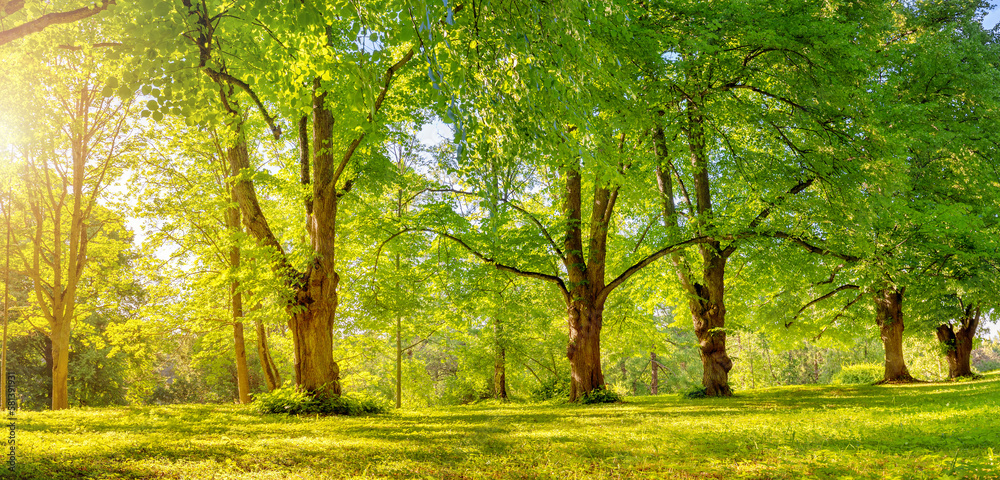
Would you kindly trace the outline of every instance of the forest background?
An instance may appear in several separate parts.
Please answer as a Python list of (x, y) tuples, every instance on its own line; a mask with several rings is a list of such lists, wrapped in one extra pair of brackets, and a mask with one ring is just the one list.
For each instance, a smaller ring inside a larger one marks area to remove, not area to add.
[[(983, 2), (808, 4), (666, 2), (654, 5), (565, 3), (291, 2), (257, 7), (228, 2), (146, 2), (107, 6), (76, 23), (57, 25), (0, 44), (0, 148), (5, 247), (6, 369), (16, 375), (22, 408), (248, 401), (252, 395), (293, 383), (311, 391), (355, 392), (409, 406), (467, 403), (487, 399), (574, 399), (605, 387), (623, 396), (696, 390), (714, 396), (772, 385), (945, 379), (1000, 368), (1000, 343), (992, 315), (997, 303), (999, 178), (995, 122), (1000, 101), (995, 10)], [(77, 3), (2, 2), (0, 34)]]

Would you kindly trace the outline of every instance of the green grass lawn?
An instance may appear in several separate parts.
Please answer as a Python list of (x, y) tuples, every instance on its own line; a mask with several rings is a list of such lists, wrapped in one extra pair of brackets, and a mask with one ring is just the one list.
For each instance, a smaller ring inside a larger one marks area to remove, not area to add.
[(259, 416), (246, 406), (192, 405), (18, 413), (17, 422), (18, 473), (1, 478), (58, 479), (78, 478), (263, 479), (311, 479), (387, 477), (424, 478), (740, 478), (752, 479), (831, 478), (1000, 478), (1000, 373), (992, 373), (980, 380), (957, 383), (880, 386), (795, 386), (745, 392), (733, 398), (692, 400), (671, 396), (629, 398), (625, 404), (595, 405), (484, 404), (446, 408), (406, 410), (383, 416), (344, 418)]

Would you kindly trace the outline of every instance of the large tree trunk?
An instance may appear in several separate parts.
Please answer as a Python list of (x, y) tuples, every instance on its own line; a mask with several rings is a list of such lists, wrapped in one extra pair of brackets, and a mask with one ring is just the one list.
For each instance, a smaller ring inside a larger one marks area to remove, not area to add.
[(250, 392), (249, 372), (248, 370), (245, 343), (243, 322), (234, 322), (234, 329), (235, 358), (237, 367), (238, 398), (241, 404), (247, 404), (251, 403)]
[(601, 366), (600, 347), (600, 335), (603, 318), (603, 304), (599, 304), (592, 299), (583, 298), (572, 301), (568, 309), (569, 337), (569, 343), (567, 354), (571, 367), (570, 401), (575, 401), (581, 396), (605, 385)]
[(883, 382), (911, 382), (915, 381), (908, 371), (904, 360), (903, 347), (903, 333), (905, 328), (902, 309), (902, 304), (905, 287), (898, 289), (894, 287), (886, 287), (876, 292), (874, 300), (876, 308), (876, 321), (879, 326), (885, 352), (885, 366)]
[(659, 384), (658, 377), (658, 364), (655, 352), (651, 352), (650, 356), (651, 374), (652, 377), (650, 386), (650, 390), (652, 395), (658, 395), (658, 388)]
[[(295, 297), (288, 306), (289, 328), (293, 335), (294, 367), (296, 383), (300, 388), (313, 393), (340, 394), (339, 369), (332, 356), (332, 332), (338, 300), (336, 291), (339, 278), (334, 268), (338, 193), (333, 183), (335, 166), (331, 147), (333, 117), (324, 107), (324, 94), (314, 99), (314, 140), (313, 151), (318, 153), (313, 164), (313, 198), (307, 209), (307, 225), (315, 258), (305, 273), (299, 273), (289, 264), (281, 245), (271, 230), (261, 209), (251, 182), (247, 179), (234, 182), (234, 193), (241, 209), (244, 225), (261, 243), (274, 249), (278, 255), (275, 268), (287, 275), (295, 290)], [(245, 138), (241, 136), (228, 153), (234, 173), (250, 167)]]
[(257, 337), (256, 340), (257, 350), (267, 386), (270, 392), (280, 387), (282, 383), (280, 373), (270, 353), (265, 329), (263, 323), (258, 320), (255, 323)]
[(972, 375), (971, 364), (971, 352), (980, 317), (980, 308), (973, 306), (965, 307), (965, 313), (960, 322), (960, 329), (956, 333), (951, 324), (943, 324), (938, 327), (936, 332), (938, 340), (945, 346), (946, 357), (949, 365), (949, 378), (957, 378)]
[(726, 351), (726, 344), (724, 290), (724, 275), (726, 259), (717, 255), (711, 249), (702, 249), (705, 260), (704, 274), (705, 284), (693, 284), (698, 296), (690, 300), (689, 305), (693, 318), (695, 332), (699, 342), (701, 356), (703, 363), (703, 383), (707, 396), (731, 396), (732, 391), (728, 383), (728, 373), (732, 368), (733, 364)]
[(70, 319), (61, 318), (52, 324), (50, 334), (52, 358), (52, 388), (51, 402), (52, 411), (69, 408), (68, 393), (68, 372), (70, 337)]

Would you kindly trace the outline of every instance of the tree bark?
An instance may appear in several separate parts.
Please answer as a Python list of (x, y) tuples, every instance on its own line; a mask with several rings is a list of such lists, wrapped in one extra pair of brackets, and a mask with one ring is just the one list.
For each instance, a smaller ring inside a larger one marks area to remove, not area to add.
[[(275, 268), (287, 275), (296, 295), (288, 305), (289, 320), (288, 324), (293, 337), (294, 365), (296, 385), (311, 393), (340, 394), (339, 368), (332, 356), (332, 332), (338, 300), (336, 290), (340, 279), (334, 268), (335, 262), (336, 220), (338, 198), (334, 180), (334, 164), (331, 144), (333, 118), (324, 105), (325, 94), (314, 98), (314, 144), (315, 160), (313, 164), (313, 212), (307, 216), (307, 225), (315, 258), (305, 273), (297, 272), (289, 263), (279, 242), (271, 230), (261, 209), (251, 182), (245, 179), (234, 182), (234, 194), (240, 207), (244, 225), (263, 245), (272, 247), (276, 252)], [(250, 167), (245, 137), (241, 135), (227, 153), (234, 174)]]
[(949, 367), (949, 378), (956, 378), (973, 375), (971, 367), (971, 354), (973, 343), (980, 319), (980, 309), (975, 306), (965, 307), (965, 312), (959, 323), (961, 328), (955, 332), (953, 326), (949, 324), (943, 324), (938, 327), (936, 334), (938, 339), (944, 347)]
[(396, 338), (395, 376), (395, 408), (401, 408), (402, 373), (402, 357), (401, 322), (402, 320), (400, 316), (397, 316), (396, 321), (396, 330), (395, 334)]
[(903, 295), (906, 287), (899, 289), (891, 286), (887, 286), (876, 292), (874, 299), (876, 308), (876, 322), (879, 327), (885, 351), (885, 366), (883, 383), (894, 382), (911, 382), (915, 381), (908, 371), (904, 360), (903, 347), (903, 333), (905, 328), (902, 309)]
[(733, 364), (726, 351), (726, 344), (724, 290), (724, 276), (726, 259), (705, 248), (703, 252), (705, 263), (703, 274), (705, 284), (695, 283), (696, 296), (689, 301), (689, 308), (693, 317), (694, 329), (699, 342), (701, 356), (703, 364), (703, 384), (707, 396), (731, 396), (732, 390), (728, 383), (728, 374)]
[(270, 353), (267, 339), (267, 335), (263, 323), (259, 321), (255, 321), (257, 342), (256, 342), (258, 354), (269, 392), (279, 388), (282, 384), (280, 373)]
[[(672, 259), (680, 283), (689, 295), (689, 305), (703, 363), (703, 384), (707, 396), (731, 396), (732, 390), (728, 383), (728, 374), (733, 364), (726, 351), (724, 283), (727, 258), (735, 251), (735, 244), (723, 249), (718, 241), (713, 240), (704, 245), (699, 245), (703, 267), (700, 282), (695, 279), (690, 262), (681, 252), (674, 254)], [(693, 102), (688, 111), (687, 133), (692, 173), (694, 180), (696, 204), (691, 207), (700, 236), (711, 230), (713, 219), (708, 161), (705, 150), (705, 137), (702, 118)], [(675, 240), (679, 237), (678, 213), (674, 201), (673, 181), (667, 168), (670, 162), (663, 130), (658, 127), (654, 132), (654, 143), (657, 155), (661, 163), (656, 170), (657, 180), (662, 202), (664, 223)]]
[[(227, 227), (231, 234), (233, 243), (229, 249), (229, 256), (230, 268), (233, 278), (230, 283), (230, 290), (231, 312), (233, 322), (235, 359), (237, 370), (237, 378), (238, 396), (240, 404), (247, 404), (251, 403), (249, 373), (247, 363), (243, 321), (244, 315), (242, 301), (242, 295), (239, 289), (239, 282), (234, 278), (240, 267), (241, 257), (240, 247), (236, 243), (236, 237), (240, 230), (240, 217), (238, 207), (229, 207), (226, 212)], [(231, 191), (231, 198), (235, 203), (235, 191)]]
[(650, 357), (652, 377), (650, 386), (651, 394), (654, 395), (658, 395), (658, 364), (655, 352), (651, 352)]
[(600, 335), (603, 318), (603, 304), (598, 304), (590, 297), (572, 301), (568, 309), (569, 333), (569, 344), (567, 354), (571, 367), (571, 377), (570, 400), (574, 401), (581, 396), (605, 385), (600, 358)]
[(68, 372), (70, 337), (70, 324), (69, 319), (61, 319), (61, 321), (51, 323), (50, 335), (52, 351), (52, 388), (51, 405), (52, 411), (69, 408), (68, 395)]
[(504, 401), (508, 400), (507, 384), (506, 379), (506, 355), (505, 340), (503, 337), (503, 326), (498, 318), (494, 318), (495, 340), (495, 346), (493, 384), (493, 388), (494, 398)]

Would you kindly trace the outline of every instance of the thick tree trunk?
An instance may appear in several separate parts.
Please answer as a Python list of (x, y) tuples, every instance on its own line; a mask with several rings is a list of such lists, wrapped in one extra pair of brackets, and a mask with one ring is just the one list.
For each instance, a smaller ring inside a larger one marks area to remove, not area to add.
[(256, 320), (255, 324), (257, 337), (256, 342), (258, 355), (269, 391), (272, 391), (280, 387), (282, 383), (280, 373), (270, 353), (265, 329), (262, 322)]
[(70, 337), (70, 319), (58, 319), (57, 322), (51, 324), (51, 331), (50, 335), (52, 358), (52, 390), (51, 401), (52, 411), (69, 408), (68, 395), (68, 372)]
[[(333, 342), (332, 333), (336, 301), (336, 295), (312, 295), (311, 290), (300, 290), (298, 295), (297, 308), (291, 308), (291, 317), (289, 321), (289, 328), (293, 335), (294, 365), (296, 384), (305, 390), (316, 393), (340, 394), (339, 368), (332, 358)], [(336, 279), (320, 278), (315, 277), (326, 277), (314, 271), (310, 279), (315, 291), (328, 292), (335, 289)]]
[(961, 319), (959, 331), (955, 332), (951, 324), (942, 324), (937, 329), (937, 338), (944, 345), (949, 368), (949, 378), (957, 378), (972, 375), (971, 362), (971, 353), (976, 332), (980, 318), (980, 309), (974, 305), (965, 308), (965, 313)]
[(886, 287), (875, 293), (876, 321), (880, 329), (885, 352), (885, 366), (883, 382), (911, 382), (915, 381), (908, 371), (904, 360), (903, 347), (903, 333), (905, 328), (902, 309), (903, 294), (906, 288), (898, 289), (891, 287)]
[(693, 317), (694, 329), (699, 342), (701, 356), (703, 363), (703, 383), (707, 396), (731, 396), (732, 390), (728, 383), (728, 374), (734, 365), (726, 351), (725, 310), (724, 297), (724, 276), (726, 259), (707, 248), (702, 250), (705, 258), (704, 274), (705, 284), (697, 283), (693, 285), (697, 293), (697, 297), (690, 299), (689, 306)]
[(592, 299), (581, 298), (573, 301), (568, 309), (569, 337), (569, 343), (567, 354), (571, 368), (570, 401), (574, 401), (583, 395), (605, 385), (601, 366), (600, 349), (600, 335), (603, 318), (603, 304), (599, 304)]

